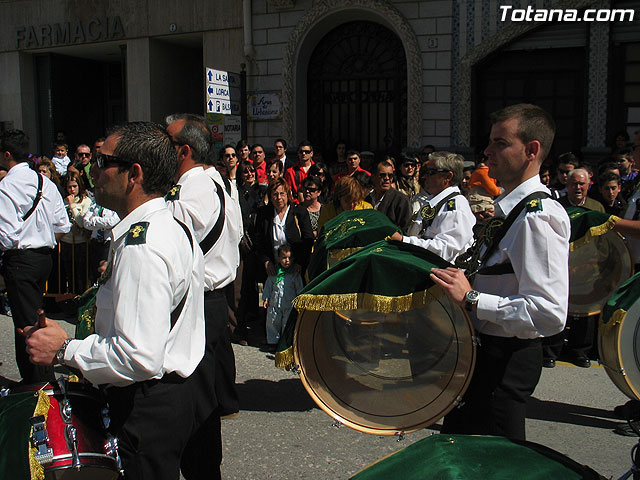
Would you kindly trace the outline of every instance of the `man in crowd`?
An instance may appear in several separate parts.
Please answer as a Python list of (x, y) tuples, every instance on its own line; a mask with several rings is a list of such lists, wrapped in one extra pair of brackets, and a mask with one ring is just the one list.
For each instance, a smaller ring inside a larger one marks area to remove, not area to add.
[(88, 190), (93, 192), (94, 187), (90, 172), (92, 164), (91, 162), (92, 158), (92, 153), (90, 147), (85, 144), (81, 144), (76, 147), (74, 160), (74, 164), (78, 170), (82, 179), (84, 187)]
[(302, 185), (308, 174), (309, 168), (314, 164), (313, 157), (313, 145), (307, 140), (303, 140), (298, 146), (297, 155), (298, 153), (298, 160), (295, 166), (292, 167), (285, 171), (284, 178), (290, 186), (294, 204), (298, 204), (303, 200), (302, 195)]
[(229, 225), (229, 219), (225, 218), (225, 204), (235, 204), (222, 185), (217, 183), (205, 172), (204, 165), (212, 150), (212, 140), (204, 118), (191, 114), (177, 114), (166, 117), (167, 131), (176, 145), (178, 162), (177, 182), (167, 195), (168, 207), (177, 219), (187, 225), (194, 233), (204, 255), (205, 269), (204, 290), (206, 333), (206, 347), (204, 357), (189, 381), (201, 395), (196, 405), (199, 428), (189, 441), (182, 462), (182, 471), (187, 480), (198, 478), (220, 478), (220, 466), (222, 458), (222, 446), (220, 416), (237, 412), (239, 407), (235, 384), (235, 357), (231, 346), (225, 288), (234, 281), (239, 263), (239, 236)]
[(295, 162), (286, 157), (287, 142), (282, 138), (277, 138), (274, 142), (274, 151), (275, 155), (274, 159), (276, 159), (280, 161), (282, 165), (282, 172), (286, 172), (287, 170), (295, 165)]
[(551, 189), (553, 197), (557, 199), (567, 194), (567, 188), (566, 186), (569, 172), (579, 167), (579, 159), (570, 151), (559, 156), (557, 160), (556, 176)]
[(359, 151), (353, 150), (349, 150), (346, 155), (346, 169), (340, 173), (336, 174), (333, 179), (334, 183), (335, 183), (342, 178), (348, 176), (353, 176), (357, 172), (363, 172), (370, 173), (360, 167), (361, 160)]
[(95, 333), (82, 340), (71, 340), (56, 322), (42, 317), (39, 321), (40, 327), (29, 327), (24, 330), (29, 355), (34, 363), (50, 366), (57, 362), (80, 371), (86, 380), (105, 387), (112, 430), (119, 440), (119, 450), (127, 479), (176, 480), (179, 476), (181, 455), (195, 426), (192, 398), (198, 395), (187, 380), (202, 359), (205, 348), (205, 332), (203, 287), (204, 269), (202, 253), (188, 228), (178, 223), (166, 206), (163, 196), (172, 185), (177, 166), (175, 145), (161, 125), (137, 121), (118, 127), (106, 138), (93, 170), (96, 202), (115, 211), (122, 220), (111, 231), (111, 253), (102, 286), (97, 291)]
[(395, 179), (394, 168), (390, 162), (385, 160), (378, 163), (372, 176), (372, 181), (374, 189), (367, 201), (373, 205), (374, 209), (378, 210), (383, 213), (396, 225), (404, 232), (408, 227), (411, 217), (411, 208), (409, 200), (405, 195), (392, 188), (392, 183)]
[(251, 148), (250, 158), (253, 163), (255, 170), (257, 181), (262, 185), (267, 185), (266, 164), (264, 147), (260, 144), (254, 144)]
[(428, 161), (422, 165), (420, 176), (422, 188), (430, 194), (419, 210), (413, 215), (406, 237), (397, 232), (391, 238), (419, 246), (431, 251), (451, 263), (471, 246), (473, 239), (473, 230), (476, 220), (467, 200), (462, 194), (459, 188), (463, 173), (463, 156), (447, 152), (434, 152), (430, 156)]
[[(2, 270), (6, 284), (9, 302), (15, 327), (22, 328), (35, 324), (37, 319), (36, 311), (42, 307), (45, 285), (52, 267), (52, 252), (58, 241), (71, 227), (63, 200), (55, 184), (42, 175), (29, 168), (28, 159), (29, 137), (21, 130), (7, 130), (0, 139), (0, 166), (9, 171), (0, 183), (0, 249), (4, 252)], [(50, 381), (54, 379), (52, 366), (36, 366), (31, 363), (25, 350), (24, 338), (16, 333), (15, 340), (16, 361), (23, 383), (29, 384)]]
[(469, 263), (467, 274), (476, 273), (472, 288), (464, 272), (457, 268), (433, 269), (431, 275), (432, 280), (442, 286), (451, 299), (471, 312), (473, 324), (480, 337), (474, 375), (461, 403), (445, 417), (442, 433), (489, 434), (524, 440), (526, 403), (538, 382), (542, 367), (541, 337), (559, 333), (563, 329), (567, 313), (568, 295), (568, 263), (570, 228), (569, 218), (562, 206), (550, 198), (550, 191), (539, 182), (539, 169), (550, 149), (555, 133), (554, 120), (541, 108), (526, 103), (505, 108), (492, 114), (489, 144), (485, 150), (490, 175), (499, 181), (505, 192), (495, 200), (496, 216), (506, 215), (514, 220), (510, 227), (494, 238), (489, 253), (481, 244), (476, 245), (482, 253), (480, 266)]
[(588, 196), (588, 191), (590, 182), (588, 172), (581, 168), (570, 170), (566, 184), (567, 194), (558, 200), (560, 204), (566, 208), (573, 206), (581, 207), (601, 212), (605, 212), (602, 204)]

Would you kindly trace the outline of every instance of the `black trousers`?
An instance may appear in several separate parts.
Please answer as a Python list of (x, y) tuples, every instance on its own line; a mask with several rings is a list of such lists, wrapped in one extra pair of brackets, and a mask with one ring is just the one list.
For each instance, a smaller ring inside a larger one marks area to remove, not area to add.
[(206, 344), (204, 357), (188, 381), (194, 405), (197, 424), (196, 430), (191, 436), (183, 455), (181, 463), (182, 474), (187, 480), (204, 478), (209, 479), (220, 478), (220, 466), (222, 459), (222, 445), (220, 417), (234, 413), (240, 409), (235, 383), (235, 359), (230, 340), (228, 321), (227, 301), (224, 289), (205, 293)]
[[(52, 262), (51, 249), (47, 248), (39, 249), (11, 250), (4, 252), (2, 271), (5, 281), (13, 320), (15, 328), (22, 328), (33, 325), (37, 322), (37, 310), (43, 307), (43, 296), (47, 279), (51, 270)], [(30, 384), (51, 381), (55, 380), (53, 367), (37, 366), (31, 363), (26, 352), (25, 338), (16, 332), (14, 337), (16, 362), (24, 383)]]
[(441, 433), (449, 434), (471, 434), (504, 436), (512, 439), (525, 440), (526, 403), (538, 383), (542, 367), (542, 354), (541, 339), (523, 339), (498, 337), (480, 334), (481, 344), (478, 348), (476, 364), (472, 379), (460, 405), (452, 410), (445, 418)]
[(119, 451), (122, 461), (126, 480), (175, 480), (179, 478), (180, 460), (190, 435), (195, 427), (195, 417), (187, 381), (176, 374), (167, 374), (162, 380), (139, 382), (127, 387), (110, 387), (105, 390), (112, 424), (110, 430), (119, 440)]

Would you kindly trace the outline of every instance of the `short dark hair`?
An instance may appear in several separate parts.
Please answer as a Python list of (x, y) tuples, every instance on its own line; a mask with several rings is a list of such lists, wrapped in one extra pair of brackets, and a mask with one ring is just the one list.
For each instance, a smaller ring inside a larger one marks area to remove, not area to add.
[(514, 118), (518, 119), (518, 127), (517, 136), (523, 143), (527, 143), (536, 140), (540, 142), (541, 147), (540, 162), (544, 161), (550, 151), (555, 135), (556, 127), (555, 122), (551, 116), (545, 110), (538, 106), (531, 104), (522, 103), (509, 106), (494, 112), (490, 114), (490, 120), (492, 125), (498, 123)]
[(214, 155), (213, 148), (212, 136), (207, 126), (206, 121), (203, 116), (187, 113), (179, 113), (167, 116), (165, 120), (166, 125), (168, 126), (177, 121), (184, 120), (185, 122), (181, 130), (174, 135), (176, 143), (189, 145), (192, 152), (192, 157), (195, 162), (202, 163), (212, 164)]
[(286, 150), (287, 146), (287, 143), (285, 139), (281, 138), (276, 138), (274, 141), (274, 145), (279, 142), (281, 142), (285, 150)]
[(280, 256), (284, 253), (288, 253), (292, 254), (292, 247), (288, 244), (284, 244), (280, 246), (279, 246), (277, 251), (278, 255), (279, 256)]
[(117, 137), (117, 143), (114, 149), (114, 155), (140, 165), (142, 169), (144, 178), (142, 186), (145, 193), (164, 195), (170, 189), (174, 182), (174, 178), (177, 171), (177, 157), (173, 142), (171, 138), (162, 125), (151, 122), (131, 122), (114, 127), (108, 134)]
[(557, 164), (570, 164), (574, 166), (575, 168), (579, 168), (580, 166), (580, 160), (576, 155), (571, 152), (567, 152), (558, 156), (557, 160)]
[(1, 151), (4, 152), (8, 151), (11, 155), (14, 161), (19, 162), (24, 162), (29, 160), (29, 138), (22, 130), (14, 129), (9, 129), (2, 133), (2, 135), (0, 139)]
[(259, 143), (256, 143), (250, 146), (250, 152), (253, 152), (254, 148), (259, 147), (264, 151), (264, 147), (263, 145)]
[(346, 152), (345, 157), (350, 157), (348, 156), (357, 155), (360, 159), (360, 153), (359, 151), (354, 149), (351, 149)]
[(303, 147), (309, 147), (312, 152), (313, 152), (313, 146), (309, 140), (302, 140), (298, 145), (298, 150)]
[(266, 172), (268, 173), (272, 165), (276, 165), (279, 173), (281, 176), (284, 172), (284, 168), (281, 160), (276, 158), (269, 161), (266, 166)]
[(620, 185), (622, 184), (622, 180), (620, 176), (614, 172), (608, 171), (600, 175), (598, 181), (598, 185), (601, 186), (611, 181), (615, 181)]

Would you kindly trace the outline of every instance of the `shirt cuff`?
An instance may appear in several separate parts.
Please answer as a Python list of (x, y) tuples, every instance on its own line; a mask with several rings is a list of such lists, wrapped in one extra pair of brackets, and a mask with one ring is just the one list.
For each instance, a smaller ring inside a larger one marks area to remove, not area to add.
[(73, 358), (80, 345), (83, 341), (74, 339), (68, 344), (65, 350), (63, 361), (65, 365), (78, 368), (73, 360)]
[(492, 322), (497, 324), (497, 312), (499, 304), (500, 296), (483, 293), (480, 293), (478, 298), (478, 302), (476, 308), (476, 315), (478, 319)]

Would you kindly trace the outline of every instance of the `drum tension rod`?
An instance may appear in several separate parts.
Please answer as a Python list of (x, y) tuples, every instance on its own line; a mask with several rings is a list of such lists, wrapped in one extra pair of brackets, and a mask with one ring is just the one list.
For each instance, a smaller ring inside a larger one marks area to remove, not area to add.
[(334, 418), (334, 420), (332, 424), (332, 427), (339, 428), (344, 424), (337, 418)]
[(46, 428), (44, 415), (39, 415), (30, 418), (30, 422), (32, 426), (33, 430), (31, 441), (32, 446), (37, 449), (34, 455), (35, 459), (42, 465), (47, 465), (53, 462), (53, 450), (47, 446), (49, 439)]
[(405, 438), (405, 431), (400, 431), (402, 432), (396, 432), (395, 435), (396, 436), (398, 437), (396, 441), (399, 442), (403, 441)]
[(300, 375), (301, 371), (299, 365), (295, 364), (296, 365), (292, 365), (290, 368), (291, 373), (295, 375)]

